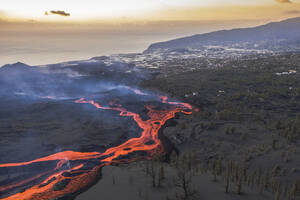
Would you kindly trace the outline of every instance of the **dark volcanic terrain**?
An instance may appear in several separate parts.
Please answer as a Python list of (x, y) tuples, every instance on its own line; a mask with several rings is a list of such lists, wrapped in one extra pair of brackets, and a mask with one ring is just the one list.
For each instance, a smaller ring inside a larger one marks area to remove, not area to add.
[[(228, 191), (235, 193), (239, 184), (243, 185), (245, 193), (237, 199), (251, 199), (251, 190), (263, 195), (252, 199), (274, 199), (299, 199), (299, 189), (294, 190), (296, 197), (290, 197), (288, 191), (295, 187), (299, 188), (300, 174), (299, 144), (300, 134), (300, 77), (299, 73), (300, 67), (300, 53), (290, 53), (273, 56), (249, 57), (219, 61), (222, 67), (197, 69), (186, 72), (178, 73), (182, 67), (175, 62), (171, 62), (160, 68), (168, 68), (168, 74), (162, 73), (158, 75), (154, 79), (143, 81), (142, 86), (153, 90), (162, 91), (173, 97), (196, 106), (200, 110), (191, 116), (184, 116), (176, 120), (177, 126), (164, 129), (164, 135), (168, 137), (183, 154), (194, 156), (191, 162), (197, 163), (195, 169), (209, 172), (214, 180), (214, 173), (219, 181), (218, 185), (225, 191), (229, 163), (235, 163), (235, 169), (244, 171), (243, 180), (241, 184), (234, 177)], [(196, 59), (186, 61), (185, 68), (192, 67), (198, 64)], [(236, 197), (225, 196), (221, 198), (233, 199)], [(218, 198), (208, 194), (211, 199)], [(198, 183), (204, 188), (205, 183)], [(279, 196), (275, 198), (277, 192)]]
[[(87, 192), (79, 194), (100, 180), (102, 173), (97, 173), (103, 166), (90, 171), (88, 177), (92, 176), (90, 172), (96, 173), (96, 179), (78, 191), (59, 195), (59, 199), (90, 199), (127, 197), (131, 199), (149, 199), (176, 200), (180, 199), (277, 200), (300, 200), (300, 81), (299, 18), (253, 28), (217, 32), (151, 45), (146, 52), (139, 54), (127, 54), (97, 57), (87, 60), (62, 63), (43, 66), (30, 66), (20, 63), (0, 67), (0, 164), (25, 162), (64, 151), (72, 151), (90, 153), (101, 152), (119, 145), (132, 138), (141, 137), (142, 128), (138, 124), (137, 113), (143, 123), (152, 117), (157, 120), (150, 124), (151, 132), (159, 126), (158, 137), (165, 147), (163, 152), (159, 151), (147, 157), (140, 151), (121, 157), (125, 164), (115, 163), (110, 167), (105, 166), (102, 180)], [(28, 179), (33, 174), (47, 169), (51, 169), (61, 162), (63, 170), (74, 169), (76, 173), (64, 172), (66, 178), (56, 183), (53, 188), (53, 192), (63, 191), (73, 179), (84, 173), (75, 167), (82, 167), (79, 161), (55, 158), (54, 160), (34, 163), (28, 167), (0, 167), (0, 199), (5, 199), (18, 192), (23, 195), (40, 177), (34, 180)], [(181, 107), (163, 124), (159, 123), (175, 105), (187, 106), (178, 102), (184, 102), (193, 106), (192, 114)], [(84, 170), (93, 168), (98, 158), (91, 157)], [(39, 186), (43, 188), (55, 181), (56, 176)], [(23, 186), (15, 185), (20, 180), (28, 180)], [(115, 155), (113, 153), (100, 157), (102, 162), (107, 157)], [(172, 99), (168, 101), (159, 95), (165, 94)], [(8, 190), (2, 189), (10, 184), (14, 186)], [(286, 35), (287, 27), (294, 27)], [(152, 146), (154, 140), (144, 144)], [(126, 148), (120, 151), (131, 151)], [(81, 98), (95, 101), (86, 101)]]

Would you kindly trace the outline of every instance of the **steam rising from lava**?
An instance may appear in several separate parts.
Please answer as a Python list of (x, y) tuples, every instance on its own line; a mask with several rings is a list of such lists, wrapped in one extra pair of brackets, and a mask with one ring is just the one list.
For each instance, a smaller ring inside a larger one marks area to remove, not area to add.
[[(40, 67), (32, 67), (22, 63), (17, 63), (10, 65), (6, 65), (0, 68), (0, 95), (14, 95), (29, 98), (35, 98), (46, 97), (60, 99), (60, 100), (74, 98), (78, 98), (84, 96), (89, 96), (94, 93), (104, 92), (119, 88), (123, 85), (136, 85), (136, 83), (146, 78), (148, 73), (129, 64), (116, 62), (117, 63), (106, 64), (99, 60), (92, 60), (81, 61), (77, 61), (66, 63), (62, 63)], [(131, 71), (130, 73), (126, 73), (126, 71)]]

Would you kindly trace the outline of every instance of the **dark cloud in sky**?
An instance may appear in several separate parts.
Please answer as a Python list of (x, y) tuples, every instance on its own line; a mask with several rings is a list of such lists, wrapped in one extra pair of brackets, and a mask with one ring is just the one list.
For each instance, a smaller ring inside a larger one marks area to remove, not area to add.
[(48, 12), (47, 10), (45, 13), (45, 15), (50, 15), (51, 14), (63, 16), (67, 17), (70, 16), (70, 13), (66, 13), (65, 11), (61, 11), (57, 10), (57, 11), (52, 10)]
[(277, 2), (282, 3), (292, 3), (292, 1), (288, 0), (276, 0)]

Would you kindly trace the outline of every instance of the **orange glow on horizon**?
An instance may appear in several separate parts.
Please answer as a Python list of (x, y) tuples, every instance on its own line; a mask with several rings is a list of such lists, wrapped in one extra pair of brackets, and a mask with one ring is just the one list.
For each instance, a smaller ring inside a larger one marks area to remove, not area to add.
[[(150, 2), (143, 0), (126, 0), (128, 1), (112, 0), (111, 2), (103, 1), (89, 0), (83, 4), (78, 1), (73, 2), (67, 1), (62, 2), (57, 0), (52, 1), (45, 4), (37, 3), (41, 1), (33, 0), (26, 1), (26, 3), (13, 4), (14, 0), (5, 0), (0, 11), (0, 18), (12, 21), (26, 21), (31, 20), (43, 22), (87, 22), (94, 23), (98, 21), (113, 22), (127, 21), (128, 22), (140, 21), (171, 20), (229, 20), (252, 19), (260, 19), (281, 18), (298, 15), (296, 9), (300, 10), (300, 1), (294, 0), (293, 3), (279, 3), (275, 0), (248, 0), (244, 1), (230, 0), (219, 1), (221, 0), (202, 1), (188, 0), (183, 1), (175, 0), (171, 1), (163, 0), (154, 0)], [(47, 14), (57, 10), (65, 12), (71, 14), (65, 16), (54, 14)]]

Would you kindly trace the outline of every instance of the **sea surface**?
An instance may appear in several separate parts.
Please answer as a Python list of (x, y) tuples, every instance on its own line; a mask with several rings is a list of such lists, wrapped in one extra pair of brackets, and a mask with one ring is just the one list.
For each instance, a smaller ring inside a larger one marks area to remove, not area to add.
[(73, 24), (65, 25), (39, 24), (35, 22), (30, 22), (22, 24), (13, 24), (0, 21), (0, 67), (6, 64), (21, 62), (31, 65), (42, 65), (74, 60), (88, 59), (95, 56), (108, 55), (122, 53), (138, 53), (144, 51), (150, 44), (177, 38), (224, 29), (230, 29), (236, 27), (247, 27), (261, 24), (266, 21), (259, 22), (257, 21), (228, 21), (224, 22), (216, 21), (173, 21), (140, 23), (127, 23), (110, 25), (92, 24)]

